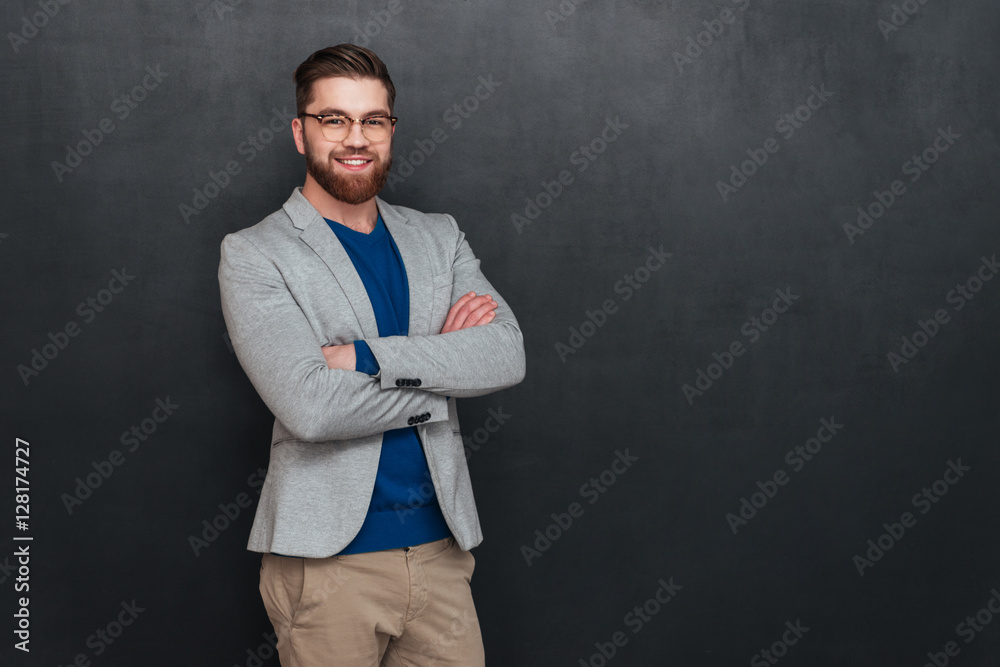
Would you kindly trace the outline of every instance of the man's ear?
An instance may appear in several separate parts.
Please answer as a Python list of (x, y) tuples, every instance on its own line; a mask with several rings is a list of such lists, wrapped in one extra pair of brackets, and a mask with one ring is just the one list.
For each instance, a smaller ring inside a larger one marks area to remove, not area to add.
[(294, 141), (297, 149), (300, 154), (305, 154), (304, 135), (304, 125), (301, 118), (298, 117), (292, 120), (291, 127)]

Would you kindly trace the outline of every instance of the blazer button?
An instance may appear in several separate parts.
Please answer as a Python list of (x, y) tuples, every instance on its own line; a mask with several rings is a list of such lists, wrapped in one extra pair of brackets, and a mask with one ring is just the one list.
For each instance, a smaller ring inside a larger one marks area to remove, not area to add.
[(421, 380), (418, 378), (413, 381), (413, 386), (417, 387), (421, 386)]
[(414, 423), (414, 417), (410, 416), (412, 417), (408, 418), (407, 424), (411, 427)]
[(404, 386), (404, 380), (401, 379), (397, 379), (395, 383), (397, 387), (401, 387)]

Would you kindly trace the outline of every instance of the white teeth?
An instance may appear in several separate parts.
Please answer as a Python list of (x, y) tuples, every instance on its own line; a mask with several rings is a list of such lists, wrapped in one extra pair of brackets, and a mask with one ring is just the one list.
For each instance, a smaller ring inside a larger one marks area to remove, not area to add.
[(368, 161), (359, 159), (353, 160), (341, 160), (342, 163), (353, 166), (359, 166), (364, 164)]

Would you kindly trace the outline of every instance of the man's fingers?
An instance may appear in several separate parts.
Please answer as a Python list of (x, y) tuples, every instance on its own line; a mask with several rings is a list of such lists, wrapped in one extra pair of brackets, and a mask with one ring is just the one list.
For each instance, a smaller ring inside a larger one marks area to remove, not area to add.
[(475, 325), (468, 322), (470, 316), (481, 308), (486, 306), (488, 310), (496, 307), (490, 295), (486, 295), (474, 296), (474, 292), (470, 292), (462, 297), (454, 304), (450, 310), (444, 326), (442, 328), (441, 333), (446, 333), (463, 329)]
[(493, 312), (497, 306), (495, 302), (487, 298), (480, 302), (481, 305), (476, 306), (474, 301), (471, 306), (466, 306), (470, 309), (464, 316), (460, 315), (456, 320), (453, 330), (459, 330), (487, 323), (493, 319)]
[(467, 303), (475, 297), (475, 292), (469, 292), (458, 299), (454, 305), (450, 309), (441, 332), (446, 333), (461, 327), (456, 327), (456, 319), (458, 318), (459, 312)]
[(470, 320), (476, 313), (476, 319), (485, 311), (481, 311), (484, 307), (488, 310), (496, 307), (488, 304), (493, 303), (490, 295), (482, 295), (471, 299), (458, 309), (452, 330), (460, 330), (474, 325), (475, 318), (471, 323)]
[(494, 301), (490, 301), (471, 312), (465, 320), (464, 324), (461, 328), (468, 328), (488, 323), (495, 317), (495, 310), (498, 304)]

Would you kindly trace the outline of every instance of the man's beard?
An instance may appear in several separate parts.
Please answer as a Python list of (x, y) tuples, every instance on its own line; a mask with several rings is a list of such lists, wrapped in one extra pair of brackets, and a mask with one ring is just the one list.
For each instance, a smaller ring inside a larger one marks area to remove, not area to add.
[(342, 157), (361, 157), (371, 159), (371, 168), (367, 174), (337, 174), (334, 165), (334, 150), (329, 153), (326, 163), (312, 150), (307, 139), (303, 136), (308, 173), (320, 186), (334, 198), (347, 204), (358, 205), (368, 201), (377, 195), (386, 184), (392, 163), (391, 151), (387, 162), (383, 163), (379, 155), (362, 151), (345, 152)]

